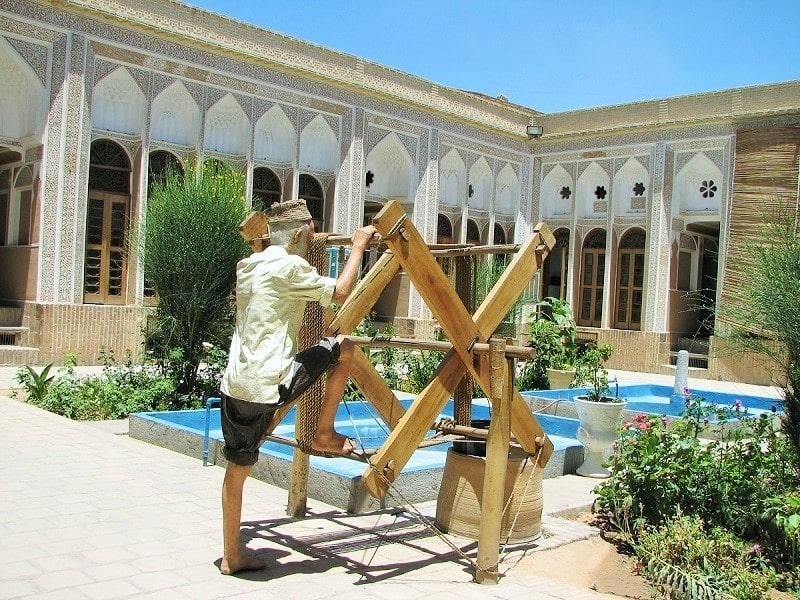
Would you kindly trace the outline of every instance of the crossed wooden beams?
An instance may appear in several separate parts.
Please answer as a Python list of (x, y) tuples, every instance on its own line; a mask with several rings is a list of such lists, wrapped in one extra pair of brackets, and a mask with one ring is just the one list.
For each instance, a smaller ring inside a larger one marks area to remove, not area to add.
[[(444, 358), (432, 380), (405, 412), (388, 386), (363, 353), (356, 352), (351, 377), (392, 430), (387, 440), (374, 456), (361, 480), (372, 497), (382, 498), (416, 449), (465, 374), (472, 375), (490, 399), (492, 395), (489, 359), (487, 355), (474, 355), (470, 349), (475, 342), (486, 342), (528, 284), (556, 242), (547, 225), (539, 224), (531, 237), (518, 251), (472, 318), (426, 244), (398, 202), (390, 200), (373, 219), (373, 223), (391, 252), (384, 253), (330, 322), (326, 334), (350, 333), (374, 305), (383, 289), (401, 268), (406, 272), (454, 347)], [(539, 465), (544, 466), (552, 454), (553, 446), (519, 393), (514, 389), (511, 404), (511, 430), (525, 452), (539, 457)]]

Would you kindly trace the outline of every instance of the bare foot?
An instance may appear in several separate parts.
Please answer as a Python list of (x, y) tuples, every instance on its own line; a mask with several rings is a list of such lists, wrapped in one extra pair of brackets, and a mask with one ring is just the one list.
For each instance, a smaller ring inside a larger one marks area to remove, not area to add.
[(220, 572), (224, 575), (231, 575), (240, 572), (245, 571), (260, 570), (266, 568), (266, 562), (243, 554), (235, 558), (228, 559), (224, 557), (223, 558), (220, 565)]
[(353, 440), (335, 431), (328, 433), (317, 433), (312, 443), (312, 448), (318, 452), (324, 452), (339, 455), (345, 455), (350, 454), (356, 451), (356, 447)]

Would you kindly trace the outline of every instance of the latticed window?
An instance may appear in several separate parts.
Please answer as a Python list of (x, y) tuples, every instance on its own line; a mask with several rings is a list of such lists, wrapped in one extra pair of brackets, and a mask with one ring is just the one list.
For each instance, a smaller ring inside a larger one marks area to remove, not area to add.
[(578, 324), (583, 326), (600, 327), (602, 319), (605, 263), (605, 254), (606, 234), (605, 230), (594, 230), (587, 237), (583, 245), (581, 261), (580, 309), (578, 316)]
[(453, 229), (450, 220), (445, 215), (439, 214), (437, 218), (437, 243), (452, 243), (453, 239)]
[(270, 207), (273, 203), (281, 201), (281, 184), (279, 179), (272, 170), (264, 167), (260, 167), (253, 170), (252, 201), (253, 208), (256, 210), (264, 210)]
[(615, 323), (615, 328), (637, 330), (641, 329), (641, 317), (643, 302), (643, 286), (645, 266), (645, 249), (646, 235), (644, 230), (636, 228), (626, 233), (620, 242), (618, 254), (616, 290)]
[(299, 175), (299, 184), (298, 197), (305, 200), (308, 209), (314, 221), (316, 231), (321, 231), (324, 219), (324, 202), (323, 191), (321, 186), (317, 179), (310, 175), (304, 174)]
[(155, 183), (164, 183), (167, 173), (171, 171), (182, 176), (184, 173), (183, 168), (178, 158), (170, 152), (161, 150), (157, 150), (150, 153), (148, 161), (148, 191)]
[(562, 228), (555, 231), (554, 235), (556, 242), (552, 250), (548, 255), (545, 260), (542, 271), (542, 297), (555, 297), (566, 301), (566, 291), (569, 245), (569, 230)]
[(473, 244), (477, 245), (480, 244), (480, 233), (477, 224), (471, 219), (467, 221), (466, 242), (469, 244)]
[(114, 142), (107, 140), (100, 140), (93, 143), (90, 152), (89, 183), (87, 209), (84, 278), (84, 301), (88, 303), (99, 303), (122, 304), (125, 300), (127, 271), (126, 251), (128, 218), (130, 195), (130, 163), (124, 150)]
[(506, 235), (501, 225), (495, 223), (494, 227), (493, 242), (495, 244), (506, 244)]

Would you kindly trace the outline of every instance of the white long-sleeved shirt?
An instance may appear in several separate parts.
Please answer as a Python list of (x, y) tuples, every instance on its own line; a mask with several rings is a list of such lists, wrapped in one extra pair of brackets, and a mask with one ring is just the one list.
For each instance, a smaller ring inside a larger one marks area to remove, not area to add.
[(302, 322), (307, 301), (317, 301), (325, 307), (331, 304), (337, 280), (322, 276), (302, 257), (288, 254), (282, 246), (270, 246), (261, 252), (255, 253), (239, 262), (237, 266), (236, 301), (236, 325), (230, 349), (228, 364), (221, 383), (221, 393), (240, 400), (259, 403), (274, 404), (279, 402), (278, 386), (289, 374), (293, 358), (297, 352), (296, 341)]

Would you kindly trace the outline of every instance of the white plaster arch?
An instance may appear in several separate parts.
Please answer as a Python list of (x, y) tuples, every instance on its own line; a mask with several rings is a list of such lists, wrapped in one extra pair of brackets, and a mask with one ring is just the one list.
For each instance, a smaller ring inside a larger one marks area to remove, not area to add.
[(469, 170), (469, 184), (473, 186), (473, 193), (472, 197), (468, 199), (469, 207), (474, 209), (488, 211), (490, 207), (493, 182), (492, 172), (485, 158), (480, 157)]
[(502, 215), (515, 215), (518, 211), (520, 192), (520, 184), (517, 176), (510, 164), (506, 164), (501, 170), (497, 177), (495, 200), (495, 211)]
[(19, 140), (26, 137), (40, 134), (43, 128), (46, 101), (45, 90), (34, 71), (12, 46), (0, 35), (0, 71), (3, 77), (3, 91), (0, 95), (0, 136)]
[(207, 111), (204, 132), (204, 149), (235, 155), (248, 155), (249, 141), (250, 122), (241, 107), (232, 94), (226, 94)]
[(614, 206), (614, 213), (619, 215), (638, 210), (633, 208), (632, 199), (637, 198), (634, 191), (634, 186), (641, 183), (644, 187), (643, 195), (637, 197), (645, 201), (645, 205), (642, 209), (646, 208), (646, 202), (650, 195), (650, 177), (648, 171), (635, 157), (630, 157), (617, 172), (613, 181), (613, 191), (612, 195)]
[[(571, 214), (575, 199), (575, 187), (572, 178), (566, 169), (561, 165), (556, 165), (544, 178), (542, 182), (540, 195), (541, 199), (541, 216), (543, 219), (556, 217), (563, 217)], [(562, 190), (564, 190), (564, 194), (569, 194), (566, 198), (562, 197)]]
[(268, 160), (279, 163), (293, 163), (297, 145), (297, 136), (294, 126), (280, 106), (274, 105), (256, 122), (255, 131), (254, 158)]
[[(610, 178), (607, 172), (595, 162), (592, 162), (584, 171), (580, 176), (577, 181), (575, 193), (575, 207), (578, 218), (598, 218), (605, 215), (607, 211), (595, 211), (595, 201), (610, 200), (611, 187), (610, 184)], [(604, 199), (598, 198), (596, 194), (597, 187), (602, 187), (606, 190), (606, 195)]]
[(153, 102), (151, 112), (151, 139), (194, 147), (199, 139), (201, 120), (201, 113), (199, 107), (186, 88), (181, 82), (176, 81), (160, 92)]
[(413, 200), (415, 192), (412, 182), (413, 170), (413, 161), (398, 137), (395, 133), (391, 132), (378, 143), (367, 156), (366, 163), (366, 170), (373, 173), (374, 179), (368, 191), (369, 195), (387, 199), (392, 198), (407, 202)]
[(467, 175), (465, 163), (459, 154), (455, 149), (451, 149), (440, 161), (439, 170), (439, 188), (440, 196), (439, 201), (441, 205), (456, 207), (463, 206), (466, 197)]
[(317, 171), (334, 172), (338, 169), (340, 150), (336, 135), (327, 122), (321, 115), (317, 115), (310, 123), (304, 127), (300, 135), (300, 157), (299, 162), (301, 168)]
[[(684, 212), (700, 211), (719, 212), (724, 190), (724, 184), (722, 172), (704, 152), (697, 152), (678, 172), (673, 190), (673, 210), (677, 216), (677, 211)], [(703, 197), (704, 192), (708, 197)]]
[(120, 66), (96, 83), (93, 90), (91, 116), (92, 124), (94, 128), (128, 134), (140, 134), (144, 131), (146, 108), (146, 98), (139, 86), (125, 67)]

